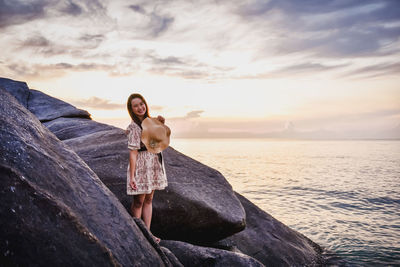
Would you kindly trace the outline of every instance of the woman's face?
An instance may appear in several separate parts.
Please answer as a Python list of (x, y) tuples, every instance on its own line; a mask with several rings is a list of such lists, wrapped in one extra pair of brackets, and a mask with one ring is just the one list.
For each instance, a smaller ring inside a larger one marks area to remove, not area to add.
[(141, 118), (145, 115), (146, 111), (146, 106), (143, 101), (139, 98), (135, 98), (131, 100), (131, 104), (134, 115), (135, 114), (140, 118)]

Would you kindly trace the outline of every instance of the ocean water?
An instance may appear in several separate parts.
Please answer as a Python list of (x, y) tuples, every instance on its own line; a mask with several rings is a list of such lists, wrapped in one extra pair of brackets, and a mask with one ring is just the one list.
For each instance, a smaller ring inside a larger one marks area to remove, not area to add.
[(293, 229), (297, 230), (322, 246), (342, 257), (352, 266), (400, 266), (400, 141), (291, 141), (260, 139), (172, 139), (171, 146), (183, 153), (221, 172), (230, 183), (235, 191), (243, 195), (267, 212)]

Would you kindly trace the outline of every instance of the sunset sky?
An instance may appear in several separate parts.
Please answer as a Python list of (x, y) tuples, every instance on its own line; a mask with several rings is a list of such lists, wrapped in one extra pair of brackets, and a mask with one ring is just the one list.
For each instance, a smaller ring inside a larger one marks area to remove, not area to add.
[(40, 90), (90, 112), (93, 119), (125, 128), (130, 121), (126, 108), (126, 99), (132, 92), (139, 92), (146, 98), (152, 115), (163, 114), (176, 137), (246, 136), (285, 132), (318, 132), (319, 136), (362, 137), (383, 137), (396, 135), (400, 136), (400, 0), (340, 0), (200, 1), (146, 1), (38, 0), (22, 1), (0, 0), (0, 76), (27, 82), (30, 88)]

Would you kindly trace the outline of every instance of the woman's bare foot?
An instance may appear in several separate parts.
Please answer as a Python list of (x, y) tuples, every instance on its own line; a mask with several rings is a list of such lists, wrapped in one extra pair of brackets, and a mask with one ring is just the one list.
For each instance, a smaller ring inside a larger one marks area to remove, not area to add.
[(156, 243), (160, 243), (161, 239), (153, 235), (152, 235)]

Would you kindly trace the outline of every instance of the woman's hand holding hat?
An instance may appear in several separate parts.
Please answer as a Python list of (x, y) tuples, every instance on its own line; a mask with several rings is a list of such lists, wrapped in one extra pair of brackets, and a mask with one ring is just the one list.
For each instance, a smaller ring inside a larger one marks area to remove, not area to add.
[(165, 118), (159, 115), (158, 114), (157, 118), (161, 123), (165, 124)]

